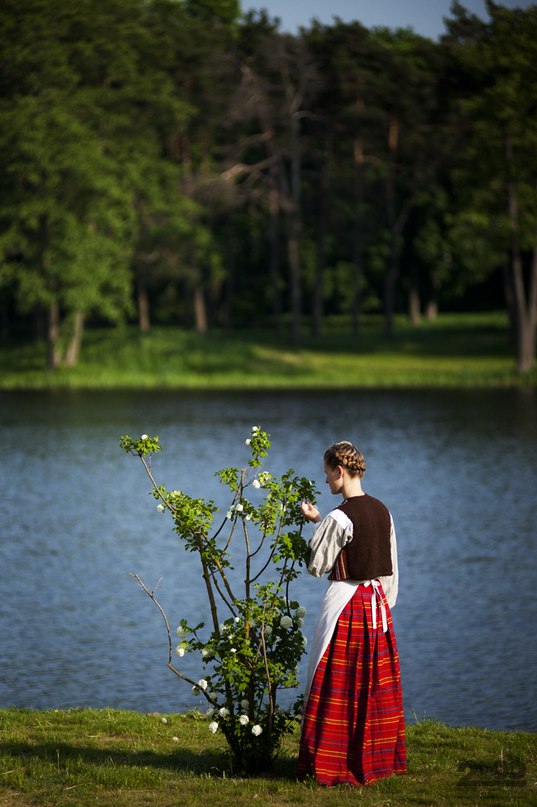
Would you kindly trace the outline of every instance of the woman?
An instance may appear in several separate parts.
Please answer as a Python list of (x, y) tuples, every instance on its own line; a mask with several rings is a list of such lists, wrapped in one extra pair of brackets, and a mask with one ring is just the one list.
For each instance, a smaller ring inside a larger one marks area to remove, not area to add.
[(390, 610), (397, 597), (398, 576), (396, 540), (392, 517), (383, 503), (363, 492), (361, 482), (365, 469), (364, 457), (352, 443), (343, 440), (328, 448), (323, 458), (326, 480), (332, 494), (343, 496), (343, 502), (322, 520), (317, 508), (308, 502), (302, 502), (302, 512), (309, 521), (320, 522), (310, 543), (309, 572), (318, 578), (330, 571), (330, 583), (322, 602), (311, 650), (305, 701), (298, 767), (299, 779), (313, 775), (319, 784), (330, 786), (342, 783), (362, 785), (390, 775), (406, 773), (406, 750), (399, 663)]

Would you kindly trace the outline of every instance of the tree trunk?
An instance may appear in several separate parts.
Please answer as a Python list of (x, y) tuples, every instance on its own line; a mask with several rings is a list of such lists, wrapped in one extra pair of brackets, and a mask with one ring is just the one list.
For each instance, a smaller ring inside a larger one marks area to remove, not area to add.
[(194, 290), (194, 306), (195, 328), (198, 333), (203, 334), (207, 332), (208, 328), (206, 304), (203, 289), (201, 285), (197, 285)]
[(388, 336), (393, 336), (393, 328), (395, 307), (396, 285), (399, 273), (399, 239), (397, 229), (396, 200), (396, 155), (398, 147), (399, 129), (397, 120), (391, 119), (389, 123), (388, 138), (389, 161), (386, 182), (386, 195), (387, 217), (390, 236), (390, 258), (384, 285), (384, 299), (385, 329)]
[(139, 267), (137, 281), (137, 300), (139, 329), (143, 333), (149, 332), (151, 323), (150, 322), (150, 318), (149, 299), (147, 289), (143, 275), (143, 270)]
[(71, 338), (65, 356), (64, 365), (68, 367), (72, 367), (76, 365), (78, 361), (84, 327), (85, 318), (83, 313), (79, 311), (76, 311), (73, 316), (73, 322)]
[(269, 177), (269, 267), (271, 282), (271, 288), (273, 319), (276, 333), (281, 334), (282, 328), (282, 308), (281, 289), (282, 285), (280, 267), (280, 239), (279, 226), (281, 206), (278, 169), (272, 166)]
[(291, 168), (290, 197), (288, 207), (288, 255), (290, 272), (291, 288), (292, 344), (298, 347), (301, 337), (302, 297), (300, 253), (301, 220), (300, 201), (300, 166), (301, 162), (300, 147), (299, 122), (296, 116), (291, 117)]
[(425, 310), (425, 317), (428, 322), (432, 321), (437, 319), (438, 315), (438, 301), (435, 299), (430, 299), (427, 303)]
[(535, 361), (535, 343), (537, 316), (537, 249), (534, 248), (529, 275), (528, 294), (525, 287), (523, 261), (519, 237), (519, 222), (518, 199), (516, 184), (513, 178), (513, 147), (511, 137), (507, 135), (505, 145), (509, 177), (507, 185), (509, 218), (511, 230), (511, 260), (509, 268), (510, 272), (508, 283), (513, 292), (513, 311), (516, 339), (517, 364), (519, 372), (527, 372), (532, 369)]
[(320, 337), (322, 333), (324, 310), (324, 274), (326, 258), (325, 246), (327, 229), (328, 209), (327, 201), (328, 191), (328, 174), (330, 163), (330, 151), (328, 147), (321, 155), (321, 164), (319, 168), (319, 181), (318, 212), (316, 242), (316, 255), (315, 278), (313, 293), (313, 313), (312, 332), (315, 337)]
[(58, 368), (61, 364), (61, 357), (59, 349), (60, 313), (60, 308), (57, 300), (53, 300), (50, 304), (49, 308), (48, 317), (47, 343), (48, 361), (48, 367), (53, 370)]
[(410, 284), (408, 298), (408, 312), (411, 323), (415, 326), (419, 325), (421, 320), (421, 304), (418, 283), (417, 273), (414, 267), (412, 268), (410, 279)]
[(360, 325), (362, 302), (361, 298), (363, 269), (363, 236), (364, 228), (363, 223), (364, 213), (363, 209), (364, 203), (364, 148), (362, 139), (356, 139), (354, 143), (354, 199), (355, 213), (353, 247), (353, 260), (354, 266), (353, 289), (352, 324), (353, 333), (357, 335), (360, 330)]

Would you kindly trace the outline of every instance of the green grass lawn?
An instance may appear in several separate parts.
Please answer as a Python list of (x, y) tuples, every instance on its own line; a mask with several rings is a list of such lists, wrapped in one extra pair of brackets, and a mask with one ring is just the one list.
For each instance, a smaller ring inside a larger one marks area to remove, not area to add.
[(371, 316), (366, 318), (360, 336), (352, 336), (344, 321), (328, 322), (326, 334), (317, 339), (304, 333), (300, 348), (291, 348), (286, 340), (266, 331), (256, 330), (231, 333), (213, 332), (203, 335), (171, 327), (158, 327), (143, 335), (136, 328), (90, 330), (85, 334), (79, 366), (72, 368), (63, 368), (54, 372), (47, 370), (45, 345), (27, 342), (0, 343), (0, 389), (82, 388), (105, 389), (119, 388), (232, 389), (291, 389), (415, 387), (500, 387), (537, 384), (537, 369), (523, 376), (518, 375), (509, 341), (507, 318), (503, 313), (441, 315), (436, 321), (413, 327), (403, 317), (397, 324), (395, 337), (389, 340), (383, 333), (382, 319)]
[(159, 715), (110, 710), (39, 711), (8, 709), (0, 710), (0, 804), (21, 807), (36, 805), (126, 807), (186, 805), (221, 807), (302, 805), (309, 807), (355, 804), (379, 807), (427, 805), (438, 807), (537, 805), (537, 734), (490, 731), (472, 728), (456, 729), (432, 721), (407, 727), (409, 775), (386, 779), (366, 788), (322, 788), (310, 781), (301, 783), (294, 778), (299, 732), (288, 738), (272, 774), (248, 779), (232, 776), (222, 736), (208, 732), (207, 720), (195, 715)]

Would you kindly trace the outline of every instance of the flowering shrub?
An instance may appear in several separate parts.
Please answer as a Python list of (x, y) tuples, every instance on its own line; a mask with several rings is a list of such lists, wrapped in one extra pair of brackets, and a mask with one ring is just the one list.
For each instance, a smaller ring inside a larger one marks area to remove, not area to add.
[[(161, 449), (159, 438), (144, 435), (136, 440), (124, 435), (120, 442), (122, 448), (140, 458), (151, 480), (158, 509), (172, 514), (175, 530), (186, 549), (199, 555), (210, 611), (210, 625), (189, 623), (188, 619), (181, 619), (177, 631), (176, 658), (197, 652), (203, 675), (196, 681), (182, 673), (173, 661), (173, 643), (168, 619), (152, 591), (135, 575), (140, 584), (160, 610), (168, 633), (169, 653), (168, 668), (192, 686), (193, 694), (204, 696), (208, 704), (209, 732), (224, 734), (237, 769), (243, 772), (255, 772), (270, 767), (285, 732), (291, 730), (298, 712), (299, 699), (291, 709), (282, 709), (278, 703), (279, 691), (297, 687), (298, 664), (307, 642), (301, 631), (305, 610), (290, 597), (290, 587), (305, 559), (307, 545), (301, 534), (305, 523), (299, 506), (303, 498), (314, 502), (316, 493), (310, 480), (296, 477), (292, 469), (278, 477), (261, 468), (270, 448), (269, 435), (255, 425), (245, 442), (251, 454), (244, 468), (225, 468), (215, 474), (230, 491), (231, 500), (224, 517), (214, 524), (218, 510), (213, 501), (194, 498), (180, 490), (168, 490), (154, 480), (151, 457)], [(244, 564), (240, 594), (231, 578), (231, 571), (240, 563)]]

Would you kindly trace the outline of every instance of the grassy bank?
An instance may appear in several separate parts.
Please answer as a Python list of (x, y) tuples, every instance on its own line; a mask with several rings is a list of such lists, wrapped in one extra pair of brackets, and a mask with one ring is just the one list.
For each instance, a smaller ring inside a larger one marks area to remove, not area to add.
[(0, 711), (0, 805), (40, 805), (126, 807), (182, 805), (244, 806), (253, 804), (322, 806), (360, 803), (369, 806), (426, 805), (445, 807), (483, 804), (500, 807), (537, 805), (537, 735), (517, 732), (503, 733), (471, 728), (457, 730), (431, 721), (408, 727), (409, 775), (389, 778), (366, 788), (321, 788), (311, 782), (298, 783), (294, 775), (298, 733), (288, 739), (273, 774), (249, 779), (234, 778), (229, 768), (222, 736), (209, 734), (206, 720), (192, 715), (144, 715), (127, 711), (101, 710), (35, 711), (8, 709)]
[(325, 335), (317, 339), (304, 334), (300, 348), (292, 349), (287, 341), (268, 331), (244, 331), (230, 334), (211, 332), (203, 336), (176, 328), (155, 328), (147, 334), (141, 334), (134, 328), (95, 330), (85, 334), (79, 366), (52, 372), (46, 369), (46, 345), (27, 342), (0, 343), (0, 389), (85, 388), (90, 389), (137, 388), (201, 389), (300, 389), (410, 387), (502, 387), (537, 384), (537, 369), (522, 377), (517, 372), (509, 341), (507, 320), (503, 313), (442, 315), (435, 321), (413, 327), (403, 318), (396, 324), (396, 338), (386, 339), (381, 318), (371, 316), (365, 319), (359, 336), (350, 336), (348, 323), (341, 321), (328, 323)]

